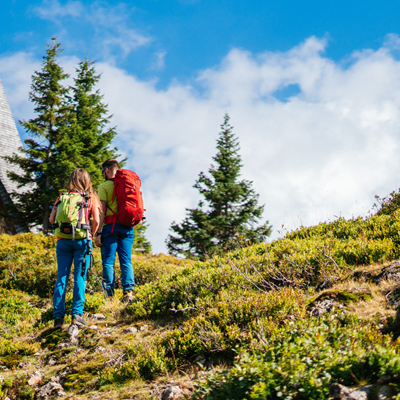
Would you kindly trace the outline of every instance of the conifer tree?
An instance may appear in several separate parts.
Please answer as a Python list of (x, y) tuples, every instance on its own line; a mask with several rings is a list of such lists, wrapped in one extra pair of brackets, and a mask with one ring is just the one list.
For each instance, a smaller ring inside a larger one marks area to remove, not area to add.
[(66, 102), (66, 96), (69, 89), (61, 83), (69, 76), (57, 62), (57, 58), (61, 52), (60, 43), (56, 43), (56, 38), (52, 38), (53, 43), (47, 46), (46, 54), (43, 58), (42, 69), (33, 73), (32, 82), (29, 98), (34, 105), (36, 116), (28, 121), (19, 121), (33, 138), (25, 140), (25, 149), (20, 149), (25, 153), (25, 157), (16, 154), (6, 158), (9, 162), (22, 168), (24, 174), (20, 175), (12, 171), (7, 172), (11, 179), (18, 183), (19, 187), (25, 187), (25, 193), (13, 193), (14, 204), (10, 210), (17, 224), (28, 226), (33, 225), (42, 225), (43, 232), (47, 234), (50, 206), (59, 193), (60, 185), (59, 179), (60, 171), (57, 167), (56, 159), (58, 155), (57, 149), (69, 120), (70, 108)]
[[(62, 81), (69, 77), (58, 63), (57, 58), (61, 52), (60, 43), (56, 43), (56, 38), (52, 38), (53, 43), (47, 46), (46, 54), (43, 58), (42, 69), (33, 74), (29, 99), (34, 104), (35, 118), (28, 121), (20, 121), (32, 138), (25, 140), (25, 149), (21, 149), (25, 156), (15, 155), (6, 158), (9, 162), (20, 167), (24, 173), (20, 175), (12, 170), (7, 173), (23, 189), (23, 193), (11, 193), (15, 203), (7, 207), (17, 224), (25, 226), (41, 226), (45, 235), (49, 229), (48, 223), (50, 207), (64, 188), (70, 174), (76, 168), (85, 168), (90, 174), (94, 188), (104, 180), (101, 174), (101, 165), (104, 160), (118, 157), (116, 148), (109, 147), (116, 134), (116, 129), (107, 127), (111, 119), (107, 106), (103, 102), (103, 97), (95, 87), (101, 76), (96, 74), (94, 63), (86, 59), (78, 64), (74, 84), (70, 87), (63, 86)], [(123, 165), (124, 159), (119, 164)]]
[(239, 180), (242, 165), (239, 153), (240, 147), (229, 123), (229, 116), (225, 114), (219, 137), (217, 141), (217, 154), (213, 159), (216, 163), (211, 165), (208, 176), (201, 172), (198, 179), (193, 187), (199, 190), (204, 199), (200, 201), (196, 209), (186, 209), (187, 215), (181, 225), (173, 222), (170, 229), (173, 233), (165, 240), (170, 254), (181, 255), (191, 258), (203, 259), (232, 250), (238, 246), (241, 241), (254, 242), (261, 240), (270, 235), (272, 228), (267, 221), (262, 225), (256, 226), (257, 222), (261, 217), (264, 207), (257, 204), (259, 196), (252, 188), (252, 182), (245, 180)]
[(74, 80), (74, 85), (71, 87), (72, 95), (69, 99), (69, 104), (72, 111), (70, 121), (62, 141), (58, 148), (58, 153), (57, 162), (64, 172), (63, 177), (64, 181), (66, 180), (73, 169), (78, 167), (86, 169), (91, 177), (93, 185), (96, 188), (104, 179), (101, 173), (101, 165), (106, 159), (119, 157), (116, 148), (110, 149), (109, 147), (113, 139), (117, 134), (114, 127), (107, 128), (111, 118), (108, 114), (108, 108), (103, 101), (103, 97), (98, 90), (93, 90), (100, 79), (100, 75), (96, 75), (94, 64), (86, 59), (79, 63)]
[(135, 235), (133, 245), (133, 249), (134, 251), (138, 251), (144, 254), (148, 254), (151, 253), (152, 247), (150, 242), (146, 239), (145, 234), (148, 227), (148, 225), (145, 220), (143, 223), (135, 226)]

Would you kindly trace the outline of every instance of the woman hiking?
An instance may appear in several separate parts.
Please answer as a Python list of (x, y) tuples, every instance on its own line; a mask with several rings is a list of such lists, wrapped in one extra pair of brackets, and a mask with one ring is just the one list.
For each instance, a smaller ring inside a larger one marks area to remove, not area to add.
[[(81, 325), (88, 325), (83, 316), (87, 272), (90, 261), (92, 246), (92, 238), (98, 229), (99, 221), (99, 209), (100, 203), (96, 194), (93, 190), (90, 176), (86, 170), (80, 168), (74, 170), (70, 176), (66, 187), (67, 192), (61, 193), (52, 210), (49, 220), (56, 227), (55, 232), (57, 239), (56, 253), (57, 257), (58, 274), (54, 292), (53, 307), (54, 328), (61, 328), (63, 324), (66, 310), (65, 305), (65, 296), (72, 264), (74, 261), (74, 280), (72, 310), (72, 324)], [(92, 218), (92, 226), (90, 227), (90, 218)]]

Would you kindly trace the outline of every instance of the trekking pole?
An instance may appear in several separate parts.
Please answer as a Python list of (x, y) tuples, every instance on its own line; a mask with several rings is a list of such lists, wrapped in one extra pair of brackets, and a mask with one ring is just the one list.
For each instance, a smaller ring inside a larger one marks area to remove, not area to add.
[[(85, 252), (82, 264), (82, 267), (81, 276), (84, 277), (86, 272), (86, 256), (89, 255), (89, 258), (91, 255), (91, 248), (89, 236), (89, 230), (86, 230), (86, 241), (87, 239), (86, 248), (86, 252)], [(89, 267), (90, 265), (90, 258), (89, 259)]]

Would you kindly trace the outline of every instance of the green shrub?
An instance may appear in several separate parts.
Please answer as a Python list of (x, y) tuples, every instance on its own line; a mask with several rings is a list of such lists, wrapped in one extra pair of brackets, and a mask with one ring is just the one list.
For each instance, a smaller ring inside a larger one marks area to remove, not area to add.
[(137, 379), (141, 378), (147, 380), (153, 380), (159, 375), (168, 371), (171, 367), (168, 362), (168, 358), (165, 357), (165, 349), (157, 343), (155, 344), (148, 344), (130, 345), (126, 346), (127, 361), (115, 368), (110, 368), (103, 373), (100, 378), (101, 384), (114, 383), (124, 383), (125, 381)]
[(27, 356), (32, 355), (37, 352), (40, 347), (38, 343), (32, 343), (24, 341), (13, 341), (9, 339), (5, 339), (1, 338), (0, 341), (0, 357), (4, 357), (17, 354)]
[(30, 332), (40, 318), (41, 312), (38, 308), (33, 305), (40, 300), (36, 297), (27, 295), (23, 292), (15, 290), (9, 290), (0, 288), (0, 333), (3, 338), (13, 338), (17, 332), (20, 334)]
[(303, 318), (305, 314), (305, 306), (302, 292), (288, 288), (283, 290), (279, 294), (272, 292), (266, 294), (246, 292), (233, 294), (226, 289), (218, 295), (213, 306), (207, 307), (206, 303), (199, 305), (200, 309), (196, 316), (184, 322), (176, 329), (167, 333), (160, 343), (167, 349), (167, 355), (180, 360), (182, 365), (187, 361), (194, 362), (199, 355), (212, 359), (223, 359), (230, 362), (235, 354), (237, 346), (247, 346), (256, 341), (259, 328), (258, 321), (267, 319), (270, 327), (275, 327), (286, 321), (288, 317), (292, 319)]
[(400, 373), (400, 358), (398, 345), (391, 346), (389, 338), (383, 336), (373, 327), (353, 317), (334, 320), (329, 317), (323, 320), (316, 319), (299, 321), (294, 325), (270, 332), (270, 336), (264, 339), (267, 343), (264, 349), (251, 351), (241, 350), (236, 363), (232, 368), (208, 377), (199, 386), (195, 392), (194, 399), (220, 400), (225, 399), (235, 400), (252, 399), (262, 400), (266, 398), (301, 399), (329, 399), (329, 385), (335, 381), (349, 386), (357, 385), (361, 382), (376, 382), (382, 374), (396, 375)]
[(34, 400), (35, 390), (28, 385), (26, 377), (22, 375), (14, 378), (5, 379), (4, 383), (3, 388), (0, 387), (0, 396), (2, 397), (15, 399), (26, 400)]
[(133, 256), (132, 259), (135, 277), (135, 285), (143, 285), (147, 283), (154, 282), (158, 280), (162, 277), (169, 274), (181, 271), (186, 265), (190, 264), (191, 261), (179, 259), (175, 257), (162, 254), (147, 256)]
[(30, 294), (36, 294), (42, 297), (51, 297), (56, 279), (57, 273), (55, 249), (56, 242), (54, 237), (46, 237), (41, 234), (35, 234), (27, 233), (13, 236), (5, 235), (0, 235), (0, 285), (5, 288), (12, 289), (18, 289)]

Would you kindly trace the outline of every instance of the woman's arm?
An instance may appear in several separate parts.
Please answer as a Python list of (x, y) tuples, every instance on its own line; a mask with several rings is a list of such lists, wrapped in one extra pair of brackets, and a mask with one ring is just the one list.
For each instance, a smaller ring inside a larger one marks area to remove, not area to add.
[(95, 235), (98, 229), (100, 220), (99, 209), (98, 207), (93, 207), (92, 214), (92, 220), (93, 218), (91, 230), (92, 231), (92, 235)]
[[(102, 229), (104, 220), (107, 210), (107, 202), (102, 200), (100, 202), (99, 222), (99, 230), (101, 233)], [(95, 239), (95, 243), (97, 247), (102, 247), (101, 236), (96, 236)]]
[(58, 207), (54, 206), (51, 212), (49, 219), (50, 224), (54, 224), (55, 222), (56, 215), (57, 209), (57, 208)]

